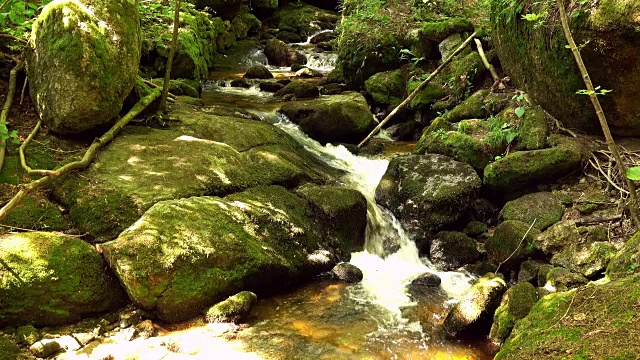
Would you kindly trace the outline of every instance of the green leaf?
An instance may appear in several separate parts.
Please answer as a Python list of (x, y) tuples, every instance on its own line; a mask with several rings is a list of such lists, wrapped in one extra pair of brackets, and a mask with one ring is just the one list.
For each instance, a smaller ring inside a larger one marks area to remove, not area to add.
[(522, 118), (525, 112), (525, 107), (524, 107), (520, 106), (522, 107), (517, 107), (515, 110), (515, 114), (519, 117), (517, 118)]
[(640, 166), (637, 166), (629, 168), (626, 170), (626, 174), (629, 179), (635, 181), (640, 181)]

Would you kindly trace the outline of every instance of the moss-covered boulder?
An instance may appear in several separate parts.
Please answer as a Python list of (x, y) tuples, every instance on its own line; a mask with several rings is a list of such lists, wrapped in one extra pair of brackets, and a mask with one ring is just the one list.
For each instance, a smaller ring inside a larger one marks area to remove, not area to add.
[(273, 74), (263, 65), (253, 65), (253, 66), (249, 68), (243, 76), (244, 78), (253, 79), (270, 79), (274, 78)]
[(251, 310), (257, 301), (257, 295), (249, 291), (242, 291), (222, 301), (206, 310), (205, 314), (205, 318), (208, 323), (227, 322), (232, 322), (237, 323), (244, 322), (250, 314)]
[(640, 321), (634, 310), (640, 300), (640, 275), (625, 279), (604, 284), (592, 284), (571, 291), (547, 295), (537, 302), (526, 317), (518, 322), (511, 334), (496, 356), (496, 360), (543, 359), (577, 358), (592, 359), (634, 359), (640, 350), (637, 340), (639, 335)]
[(406, 80), (406, 76), (401, 69), (390, 71), (375, 74), (365, 81), (365, 89), (367, 92), (373, 99), (376, 104), (383, 106), (388, 109), (392, 109), (398, 106), (403, 100), (405, 94)]
[[(576, 94), (576, 91), (585, 87), (571, 50), (565, 47), (567, 43), (554, 4), (532, 0), (523, 0), (516, 6), (505, 0), (493, 0), (492, 19), (495, 29), (493, 38), (503, 67), (518, 87), (524, 89), (535, 103), (539, 104), (567, 127), (593, 132), (600, 132), (596, 114), (587, 96)], [(608, 0), (592, 4), (588, 2), (568, 5), (567, 10), (571, 16), (570, 26), (577, 44), (587, 43), (580, 51), (593, 83), (613, 92), (599, 98), (613, 130), (625, 135), (640, 134), (640, 104), (635, 100), (640, 84), (637, 80), (640, 75), (640, 56), (635, 52), (639, 45), (640, 4), (623, 0)], [(524, 13), (545, 14), (539, 21), (528, 21), (523, 18)], [(537, 26), (542, 20), (545, 26)]]
[(480, 256), (475, 240), (462, 233), (449, 231), (438, 232), (432, 239), (429, 254), (429, 259), (436, 265), (447, 271), (458, 269), (464, 265), (472, 263), (478, 260)]
[[(518, 274), (517, 281), (518, 283), (527, 282), (537, 286), (538, 284), (538, 276), (540, 272), (542, 267), (546, 265), (544, 262), (536, 260), (527, 260), (522, 262)], [(546, 274), (545, 276), (545, 283), (546, 281)], [(541, 285), (544, 286), (544, 283)]]
[(74, 134), (111, 125), (122, 108), (123, 102), (134, 86), (141, 54), (140, 17), (136, 1), (118, 1), (90, 0), (82, 1), (58, 0), (47, 5), (34, 23), (28, 50), (27, 73), (30, 80), (30, 92), (42, 120), (52, 131), (63, 134)]
[(285, 115), (293, 122), (299, 125), (302, 130), (312, 138), (322, 143), (357, 143), (364, 139), (375, 126), (374, 118), (364, 97), (360, 93), (351, 92), (338, 95), (329, 96), (314, 100), (291, 102), (284, 105), (279, 111)]
[[(202, 89), (202, 85), (197, 81), (186, 79), (171, 79), (169, 82), (169, 92), (177, 96), (187, 96), (195, 98), (199, 98)], [(161, 88), (164, 86), (164, 78), (157, 78), (152, 80), (152, 82)]]
[(550, 192), (539, 192), (526, 195), (515, 200), (507, 202), (500, 213), (501, 220), (516, 220), (531, 224), (539, 230), (543, 230), (556, 223), (561, 220), (564, 213), (564, 207), (560, 201)]
[(487, 233), (488, 229), (487, 225), (485, 223), (478, 221), (471, 221), (466, 225), (462, 231), (462, 233), (470, 237), (475, 238), (476, 238), (486, 233)]
[[(416, 95), (410, 102), (408, 106), (410, 110), (421, 111), (429, 111), (432, 105), (448, 95), (447, 89), (442, 85), (435, 83), (429, 83), (419, 92)], [(412, 94), (422, 81), (413, 79), (408, 81), (407, 86), (406, 94)]]
[(303, 81), (292, 81), (279, 90), (275, 92), (274, 96), (279, 97), (284, 97), (290, 95), (295, 99), (302, 99), (315, 98), (320, 96), (320, 91), (318, 87), (317, 83), (313, 82)]
[(558, 179), (580, 169), (584, 154), (579, 146), (568, 143), (564, 143), (558, 146), (548, 149), (514, 152), (488, 165), (484, 171), (484, 184), (494, 191), (501, 193), (510, 193)]
[(376, 199), (378, 203), (390, 210), (417, 240), (426, 238), (447, 226), (453, 225), (464, 220), (470, 210), (470, 206), (478, 195), (481, 184), (478, 176), (471, 166), (456, 161), (445, 156), (434, 154), (426, 155), (404, 155), (393, 158), (390, 162), (387, 170), (380, 182), (376, 191)]
[(125, 303), (125, 296), (116, 279), (105, 270), (106, 264), (93, 247), (80, 239), (43, 232), (8, 234), (0, 237), (0, 257), (5, 265), (0, 268), (0, 326), (32, 324), (36, 326), (47, 326), (64, 324), (78, 321), (84, 317), (116, 309)]
[(500, 304), (503, 295), (507, 289), (507, 286), (503, 279), (492, 273), (487, 273), (473, 284), (471, 288), (459, 302), (450, 311), (447, 315), (444, 322), (444, 330), (447, 336), (454, 338), (463, 338), (467, 337), (478, 338), (489, 332), (494, 313)]
[(296, 64), (303, 65), (307, 63), (306, 57), (301, 53), (289, 47), (287, 44), (280, 40), (276, 39), (271, 39), (266, 42), (264, 52), (270, 64), (283, 67), (290, 66)]
[(624, 246), (611, 260), (606, 270), (606, 275), (611, 279), (617, 279), (632, 275), (640, 272), (640, 231), (633, 236), (633, 237), (626, 241)]
[(80, 175), (73, 175), (60, 180), (54, 188), (55, 197), (69, 208), (69, 216), (75, 227), (99, 242), (114, 239), (123, 230), (131, 225), (149, 208), (156, 202), (192, 196), (213, 195), (222, 196), (258, 185), (282, 184), (291, 188), (308, 181), (323, 183), (337, 173), (315, 158), (286, 133), (267, 123), (235, 117), (213, 115), (190, 105), (175, 104), (169, 114), (173, 121), (168, 129), (157, 129), (142, 127), (128, 127), (111, 143), (104, 148), (90, 167)]
[(489, 338), (494, 344), (502, 344), (507, 338), (518, 321), (527, 316), (532, 307), (534, 306), (538, 299), (536, 288), (528, 282), (523, 282), (515, 285), (507, 290), (503, 297), (500, 305), (495, 313), (493, 324), (490, 331)]
[(485, 243), (485, 248), (488, 260), (495, 265), (502, 264), (500, 269), (507, 273), (512, 270), (514, 270), (528, 257), (535, 253), (535, 249), (532, 243), (540, 231), (534, 228), (530, 227), (530, 224), (515, 220), (510, 220), (502, 223), (496, 227), (493, 235)]
[(587, 284), (588, 279), (579, 273), (573, 272), (563, 267), (555, 267), (547, 273), (547, 280), (545, 288), (557, 291), (563, 291), (583, 285)]
[(334, 29), (336, 24), (340, 20), (340, 16), (337, 12), (313, 6), (301, 1), (297, 2), (291, 2), (286, 6), (282, 7), (275, 12), (267, 21), (269, 25), (282, 31), (286, 31), (294, 33), (304, 38), (312, 35), (319, 30)]
[[(223, 298), (242, 290), (252, 291), (259, 295), (272, 292), (331, 269), (340, 259), (348, 260), (352, 246), (351, 239), (338, 234), (326, 235), (326, 230), (314, 218), (312, 207), (308, 201), (278, 186), (254, 188), (222, 198), (216, 197), (195, 197), (158, 203), (148, 210), (139, 221), (120, 235), (117, 240), (102, 244), (100, 248), (135, 304), (146, 310), (151, 311), (165, 321), (182, 321), (194, 316)], [(361, 212), (361, 217), (365, 218), (367, 213)]]
[(545, 148), (547, 144), (546, 140), (549, 134), (549, 127), (546, 113), (539, 107), (532, 108), (526, 108), (519, 127), (519, 137), (516, 149), (519, 150), (536, 150)]

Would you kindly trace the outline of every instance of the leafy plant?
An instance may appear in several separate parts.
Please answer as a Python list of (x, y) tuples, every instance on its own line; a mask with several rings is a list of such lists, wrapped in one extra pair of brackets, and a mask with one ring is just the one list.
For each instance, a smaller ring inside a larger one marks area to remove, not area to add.
[[(504, 147), (505, 145), (508, 149), (514, 141), (518, 138), (519, 134), (518, 128), (512, 124), (502, 122), (500, 118), (496, 117), (490, 117), (488, 120), (491, 126), (491, 131), (488, 136), (487, 140), (495, 150)], [(500, 156), (496, 156), (496, 160), (500, 158)]]
[(523, 105), (523, 104), (525, 100), (525, 95), (526, 94), (522, 93), (521, 94), (515, 95), (511, 98), (516, 101), (520, 106), (516, 107), (514, 110), (515, 113), (518, 118), (522, 118), (524, 115), (527, 108), (527, 107)]
[(40, 7), (47, 4), (52, 0), (36, 1), (14, 0), (9, 0), (0, 13), (0, 28), (3, 32), (19, 38), (26, 38), (30, 32), (34, 20), (37, 12)]
[(628, 179), (635, 181), (640, 181), (640, 166), (634, 166), (636, 167), (627, 168), (626, 171), (626, 175)]
[(401, 58), (403, 60), (408, 60), (412, 63), (414, 67), (418, 65), (421, 62), (425, 60), (425, 58), (423, 57), (418, 57), (412, 53), (409, 49), (404, 48), (400, 50)]
[(584, 89), (579, 90), (575, 93), (578, 94), (591, 96), (592, 95), (605, 95), (608, 93), (612, 92), (614, 90), (602, 89), (601, 90), (601, 86), (597, 86), (592, 91)]
[(545, 13), (530, 13), (522, 15), (522, 19), (530, 22), (534, 22), (534, 28), (537, 28), (545, 24), (545, 22), (544, 18), (545, 18), (547, 14)]
[(18, 139), (18, 134), (16, 130), (14, 130), (10, 132), (7, 128), (8, 123), (6, 122), (0, 122), (0, 142), (4, 142), (8, 140), (15, 144), (20, 144), (19, 140)]

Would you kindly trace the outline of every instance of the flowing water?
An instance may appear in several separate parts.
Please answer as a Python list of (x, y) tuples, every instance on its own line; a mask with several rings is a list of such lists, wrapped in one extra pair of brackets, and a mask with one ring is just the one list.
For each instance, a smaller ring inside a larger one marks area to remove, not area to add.
[[(259, 301), (255, 313), (255, 320), (249, 328), (239, 333), (238, 338), (248, 350), (266, 358), (291, 359), (321, 358), (326, 359), (348, 358), (365, 359), (489, 359), (482, 344), (461, 344), (449, 342), (443, 338), (440, 326), (447, 311), (470, 287), (471, 277), (459, 272), (440, 272), (433, 268), (427, 259), (420, 258), (416, 247), (392, 214), (375, 203), (375, 190), (388, 165), (388, 159), (355, 156), (343, 146), (322, 145), (307, 136), (284, 116), (275, 112), (282, 102), (256, 89), (236, 89), (209, 84), (202, 96), (207, 105), (243, 108), (284, 130), (308, 150), (334, 168), (343, 170), (345, 174), (340, 181), (343, 186), (359, 190), (368, 200), (368, 218), (365, 251), (353, 253), (350, 262), (363, 270), (364, 278), (360, 284), (348, 285), (322, 280), (273, 298)], [(425, 273), (434, 273), (441, 277), (444, 293), (428, 302), (416, 302), (407, 293), (406, 287), (413, 279)], [(384, 242), (392, 242), (399, 250), (391, 254), (385, 252)]]

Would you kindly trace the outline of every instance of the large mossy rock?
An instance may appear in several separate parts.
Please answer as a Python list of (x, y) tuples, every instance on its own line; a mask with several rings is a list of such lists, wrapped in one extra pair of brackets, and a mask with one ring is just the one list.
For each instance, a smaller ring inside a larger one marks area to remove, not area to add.
[(336, 24), (340, 19), (340, 15), (334, 11), (325, 10), (305, 3), (301, 1), (299, 2), (291, 2), (288, 6), (282, 7), (275, 12), (267, 21), (271, 26), (280, 30), (294, 33), (305, 38), (312, 35), (319, 30), (330, 29), (334, 29)]
[(222, 196), (254, 186), (276, 184), (293, 187), (305, 182), (323, 183), (332, 178), (337, 172), (314, 157), (285, 132), (267, 123), (235, 117), (213, 115), (190, 105), (176, 104), (169, 115), (173, 120), (167, 129), (157, 129), (142, 127), (128, 127), (111, 143), (104, 148), (89, 169), (83, 173), (61, 179), (54, 189), (54, 196), (69, 208), (69, 217), (77, 229), (92, 236), (98, 242), (114, 239), (123, 230), (131, 225), (149, 208), (156, 202), (187, 197), (209, 195)]
[(454, 338), (479, 338), (483, 335), (489, 332), (493, 318), (493, 314), (500, 304), (503, 295), (507, 289), (507, 286), (503, 279), (492, 273), (487, 273), (473, 284), (471, 288), (460, 301), (451, 310), (447, 315), (444, 322), (444, 330), (447, 336)]
[(624, 246), (611, 260), (606, 270), (606, 275), (611, 279), (617, 279), (632, 275), (640, 272), (640, 231), (633, 236), (633, 237), (626, 241)]
[(495, 265), (502, 264), (501, 269), (506, 273), (517, 268), (525, 259), (535, 253), (535, 249), (533, 243), (540, 231), (529, 224), (515, 220), (510, 220), (502, 223), (496, 227), (493, 235), (485, 243), (485, 248), (488, 260)]
[(303, 65), (307, 63), (307, 60), (305, 56), (297, 51), (289, 47), (287, 44), (280, 40), (276, 39), (269, 39), (266, 44), (264, 52), (270, 64), (283, 67), (294, 65)]
[(375, 122), (364, 97), (360, 93), (351, 92), (321, 98), (313, 100), (292, 102), (286, 104), (279, 110), (293, 122), (299, 125), (302, 130), (312, 138), (322, 143), (357, 143), (364, 139), (375, 126)]
[(530, 282), (523, 282), (515, 285), (507, 290), (503, 297), (500, 305), (495, 313), (493, 324), (491, 328), (489, 337), (492, 342), (497, 344), (501, 344), (506, 340), (516, 323), (521, 319), (527, 316), (532, 307), (534, 306), (538, 299), (536, 288)]
[(635, 276), (603, 284), (592, 284), (571, 291), (547, 295), (537, 302), (526, 317), (519, 321), (495, 358), (496, 360), (581, 358), (586, 359), (634, 359), (640, 351), (640, 344), (637, 340), (640, 335), (640, 318), (635, 310), (640, 302), (640, 276)]
[[(332, 232), (316, 220), (312, 204), (279, 186), (254, 188), (222, 198), (216, 197), (196, 197), (157, 203), (138, 221), (115, 240), (100, 246), (111, 267), (115, 271), (133, 302), (145, 310), (152, 311), (162, 320), (174, 322), (185, 320), (196, 315), (216, 302), (241, 290), (252, 291), (259, 295), (269, 293), (331, 269), (339, 260), (348, 260), (355, 237)], [(353, 219), (361, 223), (366, 221), (366, 208), (362, 206), (362, 200), (358, 199), (350, 204), (363, 210)], [(344, 194), (329, 191), (328, 196), (338, 197)], [(357, 241), (364, 237), (363, 227)]]
[(441, 231), (432, 238), (429, 253), (429, 259), (436, 265), (445, 270), (450, 271), (458, 269), (464, 265), (472, 263), (478, 260), (480, 256), (475, 240), (462, 233), (450, 231)]
[[(585, 87), (571, 51), (565, 47), (566, 41), (555, 6), (533, 0), (521, 0), (517, 6), (510, 6), (511, 2), (504, 0), (493, 0), (492, 19), (495, 29), (493, 38), (502, 64), (517, 86), (524, 89), (535, 103), (539, 104), (567, 127), (593, 132), (600, 132), (596, 115), (587, 96), (577, 95), (576, 91)], [(640, 44), (640, 3), (623, 0), (605, 0), (594, 5), (589, 2), (576, 4), (565, 1), (571, 16), (570, 27), (577, 44), (588, 42), (580, 51), (593, 83), (613, 91), (600, 99), (613, 131), (625, 135), (640, 134), (640, 104), (635, 100), (640, 89), (640, 54), (636, 51)], [(543, 26), (537, 26), (537, 21), (528, 21), (523, 18), (524, 13), (545, 14)]]
[(507, 194), (519, 191), (536, 185), (550, 182), (580, 169), (582, 160), (585, 155), (584, 149), (579, 145), (567, 139), (555, 147), (548, 149), (514, 152), (488, 165), (484, 171), (484, 184), (497, 193)]
[(365, 81), (365, 89), (367, 92), (373, 99), (375, 103), (390, 109), (397, 107), (403, 100), (405, 93), (405, 89), (407, 80), (406, 76), (402, 70), (398, 69), (393, 71), (383, 72), (375, 74)]
[(124, 304), (126, 297), (115, 277), (106, 271), (106, 264), (95, 248), (80, 239), (43, 232), (8, 234), (0, 237), (0, 257), (3, 261), (3, 265), (0, 269), (0, 326), (32, 324), (36, 326), (49, 326), (76, 322), (87, 316), (116, 309)]
[(124, 100), (131, 91), (135, 83), (141, 54), (140, 17), (136, 1), (130, 0), (117, 1), (95, 0), (57, 0), (47, 5), (34, 23), (28, 50), (27, 72), (30, 82), (30, 92), (42, 120), (54, 132), (64, 134), (74, 134), (111, 125), (121, 110)]
[(564, 213), (564, 207), (560, 201), (551, 192), (539, 192), (526, 195), (515, 200), (507, 202), (500, 213), (500, 218), (504, 220), (516, 220), (531, 224), (539, 230), (543, 230), (556, 223), (561, 220)]
[(426, 155), (406, 155), (393, 158), (390, 162), (387, 170), (380, 182), (376, 191), (376, 199), (379, 204), (390, 210), (416, 239), (427, 238), (439, 230), (464, 220), (473, 202), (479, 194), (481, 183), (478, 176), (471, 166), (451, 159), (445, 156), (434, 154)]
[(243, 291), (220, 302), (206, 310), (205, 314), (205, 318), (208, 323), (223, 322), (230, 322), (239, 323), (245, 321), (249, 315), (253, 307), (257, 301), (257, 295), (249, 291)]

